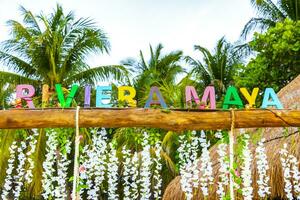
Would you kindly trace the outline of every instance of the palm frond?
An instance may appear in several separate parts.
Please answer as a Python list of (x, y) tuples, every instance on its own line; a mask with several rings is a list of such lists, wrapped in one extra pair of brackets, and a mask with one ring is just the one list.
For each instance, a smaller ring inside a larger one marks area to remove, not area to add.
[(249, 35), (249, 33), (257, 28), (263, 31), (267, 29), (269, 27), (275, 26), (276, 22), (272, 20), (263, 18), (252, 18), (247, 22), (242, 31), (241, 36), (244, 39), (246, 39), (247, 35)]
[(138, 65), (139, 69), (138, 70), (144, 71), (148, 70), (148, 66), (146, 62), (145, 63), (145, 59), (142, 51), (140, 51), (140, 64)]
[(72, 76), (68, 77), (64, 82), (68, 85), (68, 84), (85, 82), (86, 83), (91, 83), (89, 84), (95, 83), (98, 81), (103, 81), (111, 77), (115, 79), (116, 80), (122, 80), (126, 79), (128, 73), (125, 67), (124, 66), (116, 65), (111, 65), (109, 66), (102, 66), (93, 68), (77, 73)]
[(30, 33), (29, 30), (20, 23), (17, 21), (13, 20), (9, 20), (8, 19), (7, 24), (10, 28), (11, 32), (17, 40), (25, 39), (28, 43), (31, 39), (32, 38)]
[(27, 84), (38, 85), (40, 82), (36, 80), (29, 78), (28, 77), (13, 73), (9, 72), (0, 71), (0, 79), (2, 82), (2, 83), (19, 84)]
[(32, 30), (36, 31), (36, 33), (41, 33), (41, 30), (37, 21), (35, 17), (32, 13), (32, 12), (26, 9), (24, 8), (26, 7), (20, 6), (20, 9), (21, 13), (23, 16), (24, 17), (23, 20)]
[(12, 69), (17, 72), (25, 75), (30, 77), (36, 74), (36, 69), (27, 62), (23, 60), (18, 57), (8, 53), (1, 51), (0, 52), (0, 61), (6, 65), (9, 69)]
[(109, 43), (105, 34), (100, 30), (96, 29), (97, 30), (89, 29), (84, 29), (81, 34), (77, 37), (76, 38), (73, 45), (70, 49), (67, 50), (67, 55), (62, 58), (64, 60), (63, 63), (61, 70), (61, 74), (63, 74), (67, 71), (72, 70), (72, 67), (74, 63), (85, 58), (86, 55), (92, 52), (102, 51), (108, 52), (109, 48)]

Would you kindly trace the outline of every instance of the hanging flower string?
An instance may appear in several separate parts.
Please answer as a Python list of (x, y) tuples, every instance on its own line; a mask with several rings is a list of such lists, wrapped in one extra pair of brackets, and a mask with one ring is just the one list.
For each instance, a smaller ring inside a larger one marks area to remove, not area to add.
[(182, 191), (185, 193), (185, 198), (188, 200), (192, 199), (193, 195), (193, 188), (191, 182), (192, 176), (191, 171), (192, 163), (190, 160), (190, 156), (189, 152), (190, 148), (191, 145), (187, 142), (186, 135), (183, 135), (179, 136), (179, 141), (180, 145), (178, 149), (177, 150), (179, 154), (179, 161), (180, 179), (180, 183)]
[(56, 179), (57, 183), (57, 186), (55, 190), (55, 194), (54, 194), (56, 199), (66, 199), (67, 197), (66, 187), (67, 183), (67, 178), (68, 168), (71, 162), (72, 161), (67, 159), (69, 153), (70, 155), (71, 147), (71, 142), (69, 141), (67, 141), (64, 147), (64, 152), (60, 152), (59, 155), (60, 159), (58, 159), (57, 164), (57, 175)]
[(109, 144), (110, 148), (108, 165), (108, 170), (107, 168), (108, 174), (108, 199), (110, 200), (114, 200), (119, 198), (119, 196), (117, 192), (118, 186), (118, 159), (116, 156), (116, 150), (113, 145), (112, 143)]
[(151, 197), (151, 167), (152, 163), (150, 153), (150, 146), (148, 141), (149, 139), (148, 133), (144, 131), (142, 145), (143, 149), (141, 153), (141, 157), (142, 159), (140, 171), (140, 179), (141, 177), (140, 184), (141, 188), (140, 190), (141, 200), (149, 200)]
[(13, 173), (15, 161), (16, 156), (15, 154), (18, 147), (16, 142), (15, 140), (9, 148), (10, 156), (9, 155), (8, 166), (6, 172), (6, 177), (4, 182), (4, 186), (1, 197), (4, 200), (4, 199), (8, 199), (8, 195), (10, 192), (12, 188), (13, 178)]
[(200, 186), (203, 193), (204, 197), (207, 197), (209, 193), (208, 192), (208, 186), (213, 184), (213, 178), (212, 163), (210, 157), (209, 151), (208, 149), (210, 145), (210, 143), (211, 142), (207, 141), (206, 136), (204, 131), (201, 131), (200, 141), (200, 145), (202, 149), (202, 153), (200, 157), (201, 166), (200, 167), (200, 172), (202, 176), (200, 178)]
[(54, 188), (55, 190), (54, 184), (56, 180), (56, 176), (54, 175), (55, 171), (54, 165), (55, 161), (56, 151), (58, 145), (57, 140), (57, 133), (51, 129), (50, 130), (46, 132), (46, 137), (47, 135), (48, 139), (46, 143), (47, 147), (46, 148), (46, 159), (43, 164), (43, 168), (44, 170), (42, 176), (42, 185), (43, 191), (42, 196), (46, 199), (54, 197), (55, 192)]
[(293, 199), (292, 191), (292, 187), (290, 170), (290, 166), (288, 157), (287, 144), (284, 144), (283, 147), (284, 148), (280, 150), (280, 154), (281, 156), (280, 158), (282, 166), (283, 171), (284, 185), (284, 190), (286, 194), (286, 197), (291, 200)]
[(291, 173), (292, 181), (294, 192), (296, 195), (297, 199), (300, 199), (300, 177), (299, 168), (298, 170), (299, 163), (297, 159), (294, 155), (289, 155), (289, 159), (291, 167)]
[(265, 152), (265, 148), (262, 144), (266, 141), (265, 140), (263, 137), (258, 143), (258, 147), (256, 149), (256, 161), (258, 173), (258, 178), (257, 182), (258, 186), (258, 193), (259, 197), (263, 198), (267, 198), (267, 197), (270, 193), (269, 181), (269, 177), (267, 176), (267, 172), (269, 169), (269, 167), (267, 157)]
[(192, 187), (193, 189), (197, 189), (199, 185), (199, 171), (198, 166), (199, 160), (198, 156), (199, 146), (200, 141), (196, 134), (196, 131), (193, 131), (191, 132), (192, 136), (191, 146), (190, 157), (190, 161), (192, 164), (191, 168), (189, 169), (191, 170), (190, 172), (192, 175), (191, 181), (190, 182), (192, 183)]
[[(91, 147), (86, 146), (83, 151), (86, 152), (86, 159), (83, 163), (81, 167), (81, 171), (80, 175), (81, 179), (86, 179), (87, 193), (87, 199), (97, 199), (99, 194), (100, 194), (100, 187), (103, 182), (105, 178), (106, 167), (107, 163), (106, 161), (107, 149), (107, 144), (106, 139), (107, 141), (106, 133), (105, 129), (100, 129), (102, 130), (98, 132), (95, 130), (92, 131), (93, 136), (92, 139), (92, 143)], [(83, 194), (83, 191), (79, 192)]]
[(245, 139), (245, 145), (242, 153), (243, 155), (243, 164), (241, 168), (242, 186), (243, 184), (242, 193), (245, 200), (251, 200), (253, 197), (253, 189), (251, 185), (252, 183), (251, 170), (251, 166), (252, 156), (251, 152), (249, 148), (249, 138), (250, 138), (248, 134), (246, 134), (244, 135)]
[(25, 172), (24, 166), (25, 166), (26, 157), (24, 153), (24, 152), (27, 147), (26, 143), (25, 141), (21, 141), (20, 146), (17, 150), (18, 156), (18, 162), (19, 160), (18, 166), (16, 170), (16, 173), (14, 177), (15, 183), (16, 184), (15, 189), (13, 192), (15, 199), (19, 199), (23, 184), (23, 183)]
[(178, 149), (180, 164), (179, 168), (180, 168), (181, 179), (180, 180), (182, 191), (185, 192), (186, 199), (192, 199), (193, 195), (193, 190), (194, 188), (198, 188), (199, 184), (199, 171), (198, 166), (199, 160), (198, 156), (199, 144), (199, 137), (197, 137), (196, 132), (197, 131), (192, 131), (191, 134), (190, 142), (188, 142), (188, 139), (186, 135), (183, 135), (179, 137), (180, 146)]
[(134, 166), (133, 166), (134, 164), (131, 159), (131, 157), (130, 150), (126, 149), (126, 147), (125, 145), (122, 149), (123, 161), (123, 165), (124, 169), (123, 173), (124, 187), (124, 200), (129, 200), (134, 199), (132, 196), (132, 185), (136, 183), (131, 183), (131, 179), (134, 175), (135, 172), (132, 170)]
[(155, 158), (153, 158), (153, 162), (155, 165), (155, 167), (153, 177), (153, 183), (154, 195), (154, 199), (159, 200), (157, 199), (161, 199), (161, 193), (162, 181), (161, 172), (162, 168), (161, 159), (161, 142), (159, 141), (157, 141), (155, 145)]
[(29, 140), (29, 145), (28, 145), (31, 149), (26, 154), (27, 160), (29, 164), (28, 170), (27, 170), (24, 178), (28, 185), (29, 184), (33, 181), (32, 180), (33, 176), (32, 171), (34, 168), (34, 162), (32, 158), (32, 155), (35, 151), (37, 142), (37, 138), (39, 134), (37, 129), (33, 129), (33, 135), (27, 136), (29, 137), (25, 140)]
[(225, 188), (229, 183), (229, 163), (226, 158), (228, 158), (227, 153), (228, 145), (222, 141), (223, 137), (221, 132), (219, 130), (215, 135), (215, 137), (219, 138), (221, 141), (221, 142), (218, 146), (217, 152), (219, 157), (218, 160), (220, 164), (219, 173), (218, 189), (216, 192), (218, 195), (220, 200), (222, 200), (226, 195)]

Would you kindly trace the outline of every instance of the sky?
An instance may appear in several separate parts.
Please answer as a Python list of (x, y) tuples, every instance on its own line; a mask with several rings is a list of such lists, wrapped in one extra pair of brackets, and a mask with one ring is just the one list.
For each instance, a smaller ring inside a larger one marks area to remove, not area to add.
[(164, 45), (163, 53), (167, 53), (171, 51), (182, 50), (185, 55), (189, 55), (195, 58), (201, 58), (199, 53), (194, 51), (193, 46), (198, 45), (213, 49), (218, 39), (225, 36), (228, 41), (233, 42), (238, 40), (243, 27), (250, 18), (255, 14), (249, 0), (84, 0), (57, 0), (0, 0), (0, 42), (9, 38), (9, 32), (5, 21), (12, 19), (21, 21), (22, 17), (20, 16), (19, 7), (21, 5), (35, 14), (50, 14), (55, 8), (57, 3), (61, 4), (66, 12), (73, 11), (77, 17), (91, 17), (96, 23), (108, 36), (111, 44), (111, 50), (109, 55), (91, 55), (87, 58), (87, 62), (93, 67), (104, 65), (119, 64), (121, 60), (128, 58), (137, 58), (141, 49), (148, 59), (149, 45), (156, 46), (159, 42)]

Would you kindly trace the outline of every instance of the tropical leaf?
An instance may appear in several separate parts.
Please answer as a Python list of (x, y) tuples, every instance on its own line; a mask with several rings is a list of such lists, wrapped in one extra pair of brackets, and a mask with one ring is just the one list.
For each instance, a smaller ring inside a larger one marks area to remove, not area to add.
[(241, 34), (242, 38), (245, 39), (249, 33), (257, 28), (258, 28), (262, 31), (263, 31), (271, 27), (274, 27), (277, 22), (281, 22), (288, 18), (292, 20), (296, 21), (300, 19), (300, 2), (295, 0), (279, 0), (276, 4), (271, 0), (251, 0), (251, 2), (253, 6), (257, 12), (257, 17), (250, 19), (244, 27)]
[(78, 83), (87, 83), (94, 84), (98, 82), (96, 81), (103, 81), (107, 80), (111, 77), (115, 79), (116, 80), (122, 80), (126, 79), (127, 75), (127, 71), (123, 66), (119, 65), (112, 65), (110, 66), (102, 66), (88, 69), (88, 70), (77, 73), (72, 76), (68, 77), (65, 81), (65, 84), (69, 84), (77, 82)]
[(4, 81), (4, 83), (8, 83), (17, 85), (18, 84), (27, 84), (38, 85), (40, 82), (37, 80), (32, 79), (21, 75), (9, 72), (0, 71), (0, 79)]

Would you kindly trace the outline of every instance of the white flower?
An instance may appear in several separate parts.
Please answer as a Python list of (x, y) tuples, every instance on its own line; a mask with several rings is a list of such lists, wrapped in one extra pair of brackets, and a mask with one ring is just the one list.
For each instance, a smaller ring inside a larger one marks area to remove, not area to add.
[(10, 147), (9, 150), (10, 154), (8, 162), (8, 167), (6, 171), (6, 176), (4, 181), (4, 185), (1, 197), (4, 200), (5, 198), (6, 200), (9, 193), (12, 188), (12, 184), (13, 178), (12, 173), (14, 169), (15, 155), (17, 147), (16, 142), (15, 140)]
[(257, 182), (258, 186), (258, 193), (259, 197), (265, 198), (270, 194), (269, 179), (269, 178), (267, 174), (267, 170), (269, 169), (267, 158), (263, 144), (265, 140), (263, 137), (259, 143), (258, 141), (258, 146), (256, 149), (256, 159), (258, 174), (258, 178)]
[(125, 145), (122, 149), (123, 159), (123, 163), (124, 169), (123, 173), (124, 187), (124, 200), (129, 200), (133, 199), (132, 194), (132, 187), (131, 180), (134, 175), (136, 172), (133, 170), (134, 164), (132, 161), (130, 153), (130, 150), (126, 149)]
[(108, 175), (108, 198), (109, 200), (113, 200), (118, 199), (119, 196), (117, 192), (118, 186), (118, 159), (116, 156), (116, 151), (111, 142), (109, 145), (110, 146), (109, 159), (109, 160), (107, 164), (108, 170), (107, 168)]
[(251, 185), (252, 183), (251, 170), (251, 166), (252, 156), (251, 152), (249, 148), (249, 135), (245, 134), (245, 146), (243, 150), (243, 164), (241, 168), (242, 186), (243, 184), (242, 193), (245, 200), (249, 200), (253, 198), (253, 189)]
[(293, 196), (292, 192), (294, 189), (294, 193), (297, 195), (297, 199), (300, 199), (300, 176), (298, 166), (299, 164), (295, 156), (291, 155), (289, 155), (289, 153), (287, 149), (287, 144), (284, 144), (283, 147), (280, 151), (281, 158), (280, 158), (282, 166), (285, 186), (284, 191), (285, 189), (286, 197), (289, 199), (294, 199)]
[(223, 135), (222, 137), (222, 133), (219, 129), (215, 134), (215, 137), (221, 139), (222, 139)]
[[(226, 195), (225, 188), (223, 188), (229, 184), (229, 164), (227, 160), (226, 162), (226, 158), (228, 145), (224, 143), (222, 143), (218, 145), (218, 147), (217, 152), (219, 156), (218, 160), (220, 164), (219, 173), (218, 189), (216, 192), (218, 195), (220, 200), (222, 200)], [(218, 138), (222, 139), (222, 135)]]
[(197, 153), (199, 146), (199, 141), (201, 141), (201, 137), (200, 140), (196, 135), (196, 131), (192, 131), (191, 134), (191, 142), (189, 143), (185, 134), (179, 137), (179, 141), (180, 145), (178, 149), (179, 157), (179, 166), (181, 178), (180, 180), (181, 186), (182, 191), (185, 192), (186, 199), (192, 199), (193, 195), (193, 188), (197, 188), (199, 184), (199, 175), (198, 164), (199, 160), (197, 154)]
[(291, 167), (291, 171), (292, 183), (294, 191), (297, 196), (297, 199), (300, 199), (300, 177), (299, 168), (298, 170), (299, 163), (295, 156), (291, 155), (289, 155), (289, 159)]
[(13, 192), (15, 199), (19, 199), (23, 184), (25, 172), (24, 166), (25, 168), (26, 157), (24, 153), (25, 149), (27, 148), (26, 141), (21, 141), (20, 146), (17, 151), (18, 151), (18, 162), (19, 160), (18, 166), (16, 170), (16, 173), (14, 177), (15, 185), (16, 183), (15, 189)]
[(56, 176), (57, 186), (55, 187), (55, 191), (54, 193), (55, 199), (59, 199), (63, 200), (67, 198), (67, 191), (66, 187), (67, 183), (67, 179), (68, 167), (71, 162), (71, 160), (68, 160), (67, 157), (71, 150), (71, 142), (69, 141), (67, 141), (65, 145), (65, 148), (66, 152), (62, 153), (61, 151), (60, 154), (60, 159), (57, 160), (57, 178)]
[(56, 137), (57, 137), (57, 133), (51, 129), (50, 130), (46, 132), (46, 137), (47, 135), (48, 139), (46, 143), (47, 147), (46, 148), (46, 159), (43, 164), (43, 168), (44, 170), (42, 176), (42, 185), (43, 191), (42, 196), (46, 199), (51, 198), (53, 197), (55, 193), (55, 189), (54, 185), (56, 180), (56, 178), (54, 174), (56, 170), (55, 171), (54, 166), (56, 158), (56, 150), (58, 145)]
[(208, 186), (213, 184), (213, 176), (212, 163), (210, 157), (209, 151), (208, 149), (210, 145), (210, 142), (206, 140), (206, 136), (204, 131), (201, 131), (200, 144), (200, 145), (202, 148), (202, 153), (200, 157), (201, 164), (200, 169), (201, 174), (200, 181), (201, 191), (202, 189), (203, 194), (205, 197), (208, 196)]
[[(87, 186), (86, 191), (87, 189), (87, 199), (97, 199), (100, 191), (100, 187), (103, 182), (105, 178), (106, 166), (107, 144), (106, 139), (107, 141), (106, 133), (105, 129), (101, 129), (101, 131), (97, 132), (94, 129), (92, 132), (92, 145), (88, 147), (88, 145), (83, 148), (83, 155), (80, 156), (80, 160), (81, 166), (84, 170), (80, 174), (80, 184), (84, 184), (84, 181)], [(81, 196), (84, 191), (82, 188), (80, 191)]]
[(144, 132), (144, 137), (142, 143), (142, 145), (143, 149), (141, 153), (141, 159), (140, 178), (140, 185), (141, 187), (140, 192), (141, 200), (149, 200), (151, 196), (151, 166), (152, 164), (150, 154), (150, 146), (148, 142), (149, 137), (148, 134), (149, 133)]
[(32, 180), (33, 176), (32, 171), (34, 168), (34, 163), (31, 157), (32, 155), (35, 151), (37, 142), (37, 138), (39, 134), (37, 129), (32, 129), (32, 130), (34, 134), (27, 137), (26, 142), (27, 140), (29, 141), (29, 145), (28, 146), (32, 149), (26, 153), (28, 164), (29, 162), (29, 166), (27, 170), (24, 178), (25, 180), (28, 184), (32, 182)]
[(162, 171), (161, 156), (160, 154), (161, 150), (161, 143), (159, 140), (155, 145), (155, 158), (153, 158), (153, 162), (155, 165), (155, 167), (153, 177), (153, 185), (154, 195), (154, 199), (161, 199), (161, 190), (162, 184), (161, 169)]

